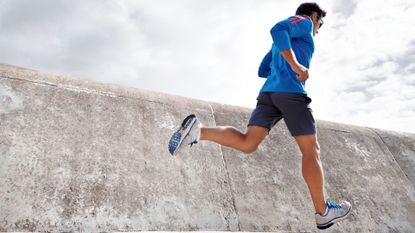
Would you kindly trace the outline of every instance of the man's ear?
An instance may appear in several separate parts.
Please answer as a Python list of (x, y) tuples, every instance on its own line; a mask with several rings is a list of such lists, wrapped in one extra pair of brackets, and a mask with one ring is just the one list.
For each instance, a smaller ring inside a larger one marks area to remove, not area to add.
[(315, 22), (317, 19), (318, 13), (317, 12), (313, 12), (311, 16), (311, 17)]

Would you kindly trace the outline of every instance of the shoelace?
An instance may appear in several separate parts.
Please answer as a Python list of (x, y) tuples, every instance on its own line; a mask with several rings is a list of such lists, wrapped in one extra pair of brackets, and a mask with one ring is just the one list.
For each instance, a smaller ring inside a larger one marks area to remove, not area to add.
[(193, 141), (190, 143), (189, 144), (191, 148), (193, 145), (199, 143), (197, 142), (199, 141), (195, 140)]
[(342, 208), (342, 205), (339, 204), (334, 202), (329, 199), (328, 198), (327, 203), (328, 208), (331, 208), (338, 209)]

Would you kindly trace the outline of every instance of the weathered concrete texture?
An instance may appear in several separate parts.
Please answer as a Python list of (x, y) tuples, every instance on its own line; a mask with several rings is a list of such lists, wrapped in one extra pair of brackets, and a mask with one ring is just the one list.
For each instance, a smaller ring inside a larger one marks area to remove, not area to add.
[(392, 155), (414, 187), (415, 187), (415, 135), (411, 134), (404, 133), (400, 133), (389, 131), (381, 131), (377, 129), (373, 130), (378, 134), (381, 139), (387, 146)]
[(224, 164), (218, 145), (206, 143), (194, 148), (196, 155), (191, 157), (187, 151), (179, 158), (171, 157), (166, 151), (168, 139), (180, 119), (188, 112), (194, 112), (207, 124), (215, 125), (209, 103), (143, 91), (125, 90), (78, 81), (47, 76), (31, 71), (2, 66), (0, 84), (3, 99), (0, 122), (0, 230), (17, 231), (25, 230), (34, 231), (92, 231), (183, 230), (211, 229), (224, 230), (237, 230), (237, 222)]
[[(255, 153), (248, 155), (208, 142), (201, 142), (190, 150), (185, 148), (179, 157), (171, 157), (167, 151), (167, 140), (187, 113), (196, 113), (205, 126), (231, 125), (244, 130), (251, 113), (250, 109), (212, 103), (147, 91), (77, 80), (4, 65), (0, 66), (0, 231), (213, 231), (316, 232), (311, 200), (301, 174), (301, 154), (283, 122), (278, 124)], [(415, 135), (318, 121), (318, 133), (325, 170), (327, 194), (334, 200), (346, 199), (354, 203), (354, 211), (350, 219), (333, 227), (325, 232), (415, 232), (415, 172)]]
[(334, 199), (344, 197), (352, 201), (355, 207), (354, 213), (351, 220), (355, 226), (345, 224), (341, 225), (347, 232), (413, 232), (415, 228), (415, 190), (413, 185), (408, 181), (392, 155), (377, 133), (370, 129), (330, 123), (331, 122), (320, 122), (319, 133), (323, 159), (323, 163), (326, 169), (327, 186), (328, 192)]

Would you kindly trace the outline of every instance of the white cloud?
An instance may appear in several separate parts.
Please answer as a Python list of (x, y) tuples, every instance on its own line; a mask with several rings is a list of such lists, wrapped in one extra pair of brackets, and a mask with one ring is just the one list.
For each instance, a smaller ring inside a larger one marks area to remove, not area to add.
[[(356, 8), (353, 14), (346, 19), (338, 15), (327, 16), (327, 30), (321, 33), (318, 43), (319, 50), (316, 54), (316, 58), (314, 62), (318, 63), (318, 69), (314, 71), (315, 79), (311, 88), (310, 94), (315, 95), (317, 99), (315, 106), (317, 118), (320, 118), (342, 122), (381, 128), (415, 132), (415, 115), (408, 117), (412, 111), (407, 111), (415, 108), (413, 100), (415, 92), (414, 80), (415, 76), (412, 66), (415, 54), (414, 44), (415, 34), (415, 28), (411, 27), (411, 14), (415, 13), (415, 8), (404, 2), (390, 1), (383, 1), (382, 4), (377, 4), (373, 1), (361, 1), (356, 3)], [(327, 82), (325, 86), (324, 95), (320, 95), (318, 87), (321, 82)], [(338, 16), (341, 22), (336, 22)]]
[(331, 5), (332, 13), (341, 15), (342, 17), (347, 18), (351, 17), (354, 13), (356, 9), (357, 3), (357, 1), (355, 0), (339, 0), (335, 1), (332, 1), (332, 7)]
[[(265, 79), (256, 78), (259, 62), (271, 46), (270, 28), (277, 22), (293, 14), (301, 1), (246, 0), (210, 1), (197, 0), (109, 1), (80, 0), (76, 1), (52, 0), (2, 0), (0, 7), (0, 62), (80, 77), (103, 82), (109, 82), (230, 104), (254, 107), (256, 96)], [(415, 33), (411, 18), (415, 11), (415, 3), (403, 0), (387, 0), (379, 4), (375, 0), (355, 1), (321, 0), (320, 5), (328, 11), (325, 23), (315, 40), (316, 48), (310, 71), (311, 75), (307, 85), (316, 118), (375, 127), (415, 132), (414, 114), (415, 76)]]

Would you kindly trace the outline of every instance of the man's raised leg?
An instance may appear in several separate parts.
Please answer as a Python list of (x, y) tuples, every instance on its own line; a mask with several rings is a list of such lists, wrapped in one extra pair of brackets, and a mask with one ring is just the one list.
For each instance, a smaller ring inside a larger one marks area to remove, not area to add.
[(200, 140), (207, 140), (215, 142), (224, 146), (230, 147), (241, 151), (245, 153), (251, 153), (255, 151), (266, 136), (268, 135), (269, 131), (268, 129), (263, 127), (252, 125), (248, 127), (246, 134), (241, 132), (235, 128), (230, 126), (222, 126), (210, 128), (202, 128)]
[(191, 146), (198, 143), (199, 140), (208, 140), (229, 147), (239, 150), (245, 153), (251, 153), (255, 151), (263, 140), (269, 133), (269, 129), (264, 127), (253, 125), (248, 126), (246, 134), (241, 132), (235, 128), (230, 126), (223, 126), (208, 128), (204, 128), (195, 115), (191, 114), (184, 119), (178, 130), (176, 130), (170, 138), (168, 148), (171, 155), (176, 155), (180, 149), (185, 145)]

